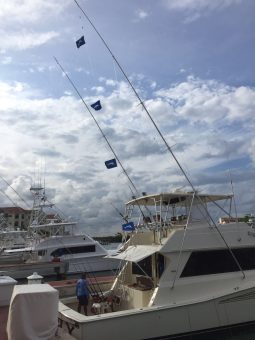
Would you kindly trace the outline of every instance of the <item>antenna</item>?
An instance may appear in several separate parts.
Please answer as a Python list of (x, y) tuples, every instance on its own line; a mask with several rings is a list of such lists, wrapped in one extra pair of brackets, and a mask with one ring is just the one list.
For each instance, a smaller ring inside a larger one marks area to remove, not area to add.
[(230, 169), (228, 171), (229, 173), (231, 188), (233, 196), (233, 200), (235, 212), (236, 221), (238, 221), (237, 212), (236, 202), (235, 199), (234, 188), (232, 179), (232, 175)]

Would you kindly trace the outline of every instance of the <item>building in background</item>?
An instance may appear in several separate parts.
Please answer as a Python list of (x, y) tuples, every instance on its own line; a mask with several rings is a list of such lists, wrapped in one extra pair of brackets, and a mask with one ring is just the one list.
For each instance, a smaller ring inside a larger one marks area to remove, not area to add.
[(14, 228), (15, 230), (19, 229), (22, 230), (26, 230), (28, 227), (30, 220), (31, 214), (31, 210), (27, 210), (20, 207), (0, 207), (0, 213), (8, 226)]

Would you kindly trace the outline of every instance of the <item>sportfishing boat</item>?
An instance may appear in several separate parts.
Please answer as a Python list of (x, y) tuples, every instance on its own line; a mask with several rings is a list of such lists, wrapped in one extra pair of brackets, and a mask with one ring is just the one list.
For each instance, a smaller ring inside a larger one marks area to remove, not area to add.
[[(226, 202), (232, 201), (234, 195), (220, 195), (192, 192), (174, 191), (174, 192), (143, 196), (129, 201), (126, 205), (126, 214), (130, 222), (123, 224), (124, 234), (129, 238), (116, 255), (111, 257), (125, 262), (110, 291), (96, 296), (97, 302), (92, 296), (91, 316), (83, 316), (62, 303), (59, 310), (60, 318), (75, 326), (72, 335), (79, 339), (119, 339), (120, 333), (125, 334), (125, 339), (154, 339), (171, 338), (216, 330), (223, 328), (255, 323), (255, 229), (244, 222), (240, 222), (225, 211)], [(214, 221), (220, 217), (215, 208), (231, 218), (224, 220), (224, 225)]]
[[(43, 187), (39, 186), (35, 186), (30, 189), (34, 197), (34, 201), (31, 216), (31, 221), (28, 230), (28, 235), (26, 239), (26, 244), (20, 248), (14, 248), (5, 249), (0, 256), (0, 270), (6, 273), (13, 278), (24, 278), (34, 272), (44, 276), (47, 275), (79, 273), (84, 271), (91, 272), (117, 270), (119, 263), (109, 258), (104, 258), (111, 252), (106, 249), (98, 242), (88, 235), (84, 233), (76, 232), (77, 223), (64, 218), (54, 210), (54, 204), (48, 201)], [(8, 263), (5, 262), (8, 257)]]
[[(111, 289), (104, 294), (99, 290), (93, 290), (91, 296), (91, 315), (83, 316), (71, 308), (74, 302), (63, 300), (59, 305), (59, 318), (66, 323), (73, 336), (78, 339), (118, 339), (123, 337), (127, 340), (143, 339), (184, 338), (196, 333), (207, 332), (240, 325), (255, 324), (255, 230), (253, 226), (239, 221), (237, 217), (233, 218), (231, 210), (233, 195), (202, 194), (197, 191), (147, 108), (145, 103), (102, 36), (77, 0), (73, 0), (80, 10), (112, 57), (137, 99), (139, 104), (153, 125), (164, 145), (186, 180), (191, 190), (139, 196), (137, 190), (92, 112), (90, 106), (96, 111), (101, 109), (100, 101), (88, 106), (68, 74), (56, 58), (56, 62), (92, 117), (113, 154), (115, 159), (105, 162), (107, 168), (115, 167), (118, 162), (131, 185), (131, 190), (135, 197), (127, 203), (124, 218), (123, 230), (127, 240), (117, 254), (107, 257), (124, 263)], [(224, 224), (220, 223), (218, 209), (229, 217)], [(229, 213), (219, 203), (231, 200)], [(85, 43), (83, 35), (76, 43), (78, 48)]]

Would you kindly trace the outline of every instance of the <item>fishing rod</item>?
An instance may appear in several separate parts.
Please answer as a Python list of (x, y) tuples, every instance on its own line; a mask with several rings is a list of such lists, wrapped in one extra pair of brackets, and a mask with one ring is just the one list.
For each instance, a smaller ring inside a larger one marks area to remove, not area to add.
[(166, 147), (169, 152), (175, 161), (180, 170), (195, 194), (196, 197), (200, 202), (206, 213), (228, 249), (242, 274), (245, 279), (245, 275), (237, 259), (229, 246), (218, 228), (215, 222), (209, 213), (204, 205), (202, 200), (198, 194), (197, 196), (197, 192), (191, 181), (175, 155), (175, 154), (167, 142), (165, 138), (154, 120), (151, 115), (129, 78), (117, 59), (108, 45), (102, 36), (88, 16), (80, 5), (77, 0), (74, 1), (94, 30), (112, 57), (121, 72), (136, 96), (140, 104), (146, 113), (159, 135)]

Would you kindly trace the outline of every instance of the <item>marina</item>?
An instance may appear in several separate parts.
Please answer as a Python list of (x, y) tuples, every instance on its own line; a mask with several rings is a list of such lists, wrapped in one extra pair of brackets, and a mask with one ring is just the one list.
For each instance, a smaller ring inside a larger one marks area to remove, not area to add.
[(0, 230), (0, 244), (2, 250), (0, 254), (0, 272), (5, 273), (16, 279), (23, 279), (35, 272), (44, 276), (51, 276), (64, 277), (70, 274), (80, 273), (86, 271), (88, 272), (113, 271), (118, 269), (119, 263), (110, 259), (103, 258), (115, 250), (108, 250), (102, 245), (87, 234), (76, 232), (76, 222), (66, 220), (54, 211), (54, 204), (48, 202), (45, 193), (45, 188), (37, 186), (30, 189), (33, 194), (34, 200), (31, 216), (31, 221), (26, 232), (22, 232), (23, 240), (23, 246), (18, 249), (15, 235), (20, 238), (20, 232), (12, 232), (4, 230)]
[[(0, 340), (174, 340), (252, 340), (255, 336), (255, 224), (253, 197), (254, 171), (253, 133), (254, 89), (245, 69), (246, 59), (242, 61), (243, 72), (234, 74), (238, 54), (234, 48), (245, 25), (243, 38), (248, 46), (248, 27), (251, 32), (249, 9), (254, 6), (228, 0), (216, 5), (191, 1), (164, 1), (157, 5), (144, 3), (107, 4), (100, 13), (100, 2), (74, 0), (56, 4), (48, 0), (36, 2), (36, 7), (25, 0), (19, 7), (18, 30), (28, 39), (12, 38), (22, 58), (7, 56), (3, 40), (0, 66), (17, 63), (24, 65), (26, 45), (38, 52), (29, 54), (31, 60), (22, 71), (23, 80), (0, 84), (4, 96), (0, 98), (4, 113), (1, 123), (11, 129), (1, 131), (5, 141), (1, 163), (0, 188), (4, 201), (0, 209)], [(137, 59), (137, 67), (127, 73), (101, 32), (105, 31), (114, 47), (114, 41), (127, 66)], [(18, 191), (24, 192), (29, 184), (33, 200), (32, 209), (24, 209), (23, 204), (30, 207)], [(0, 10), (0, 15), (10, 18), (6, 27), (9, 31), (16, 16), (6, 16), (11, 6)], [(248, 17), (245, 23), (238, 21), (239, 12), (233, 9), (241, 4), (240, 11)], [(123, 39), (127, 20), (134, 35)], [(40, 27), (37, 37), (22, 29), (28, 21), (31, 32)], [(47, 190), (40, 177), (47, 174), (52, 188)], [(165, 83), (160, 85), (150, 77), (155, 71)], [(113, 63), (113, 76), (104, 62), (109, 57)], [(227, 55), (228, 61), (217, 69), (217, 61)], [(204, 51), (198, 63), (195, 68), (198, 51)], [(50, 64), (46, 63), (49, 53), (54, 56)], [(52, 199), (62, 205), (63, 211), (56, 207)], [(179, 41), (168, 50), (176, 35)], [(204, 29), (207, 21), (212, 22), (209, 30)], [(32, 159), (40, 169), (33, 171)], [(28, 81), (38, 79), (38, 87)], [(230, 28), (236, 26), (240, 25), (233, 34)], [(44, 158), (44, 165), (34, 156)], [(239, 42), (238, 51), (242, 51), (243, 43)], [(95, 15), (98, 26), (90, 19)], [(229, 82), (224, 84), (224, 71)], [(216, 20), (225, 10), (225, 17)], [(212, 78), (202, 80), (201, 75)]]
[[(179, 191), (137, 197), (126, 203), (126, 214), (129, 218), (130, 229), (122, 234), (128, 239), (117, 252), (108, 256), (117, 261), (122, 261), (122, 268), (116, 276), (88, 275), (90, 290), (90, 296), (87, 316), (77, 312), (77, 299), (75, 295), (76, 278), (58, 281), (46, 282), (42, 285), (50, 286), (58, 292), (58, 326), (64, 334), (78, 340), (94, 338), (103, 339), (118, 339), (120, 330), (125, 333), (125, 339), (188, 339), (192, 340), (207, 339), (252, 339), (255, 327), (253, 318), (255, 265), (253, 253), (255, 248), (254, 224), (230, 220), (221, 218), (222, 223), (213, 224), (208, 214), (211, 207), (216, 205), (220, 210), (225, 201), (233, 200), (233, 195), (210, 195)], [(3, 319), (9, 311), (4, 305), (1, 309)], [(141, 205), (146, 211), (147, 215), (141, 214)], [(21, 285), (19, 293), (22, 297), (24, 285)], [(15, 312), (15, 306), (11, 307)]]
[[(65, 299), (60, 305), (60, 313), (64, 319), (69, 319), (78, 324), (72, 334), (78, 339), (85, 339), (84, 334), (90, 338), (117, 339), (114, 325), (118, 323), (125, 334), (125, 339), (151, 339), (191, 337), (203, 334), (227, 332), (233, 327), (238, 331), (248, 325), (252, 328), (253, 320), (255, 263), (254, 258), (254, 227), (242, 222), (232, 222), (214, 226), (208, 214), (209, 207), (217, 202), (233, 199), (232, 195), (208, 195), (177, 191), (170, 193), (165, 193), (140, 197), (131, 201), (126, 204), (126, 211), (131, 221), (134, 211), (140, 206), (152, 207), (151, 216), (139, 215), (135, 230), (129, 233), (130, 238), (113, 258), (124, 261), (124, 265), (111, 288), (102, 297), (102, 307), (106, 300), (112, 310), (105, 313), (103, 306), (100, 314), (88, 317), (77, 314), (72, 308), (74, 300), (65, 304)], [(130, 323), (141, 327), (130, 329)]]

